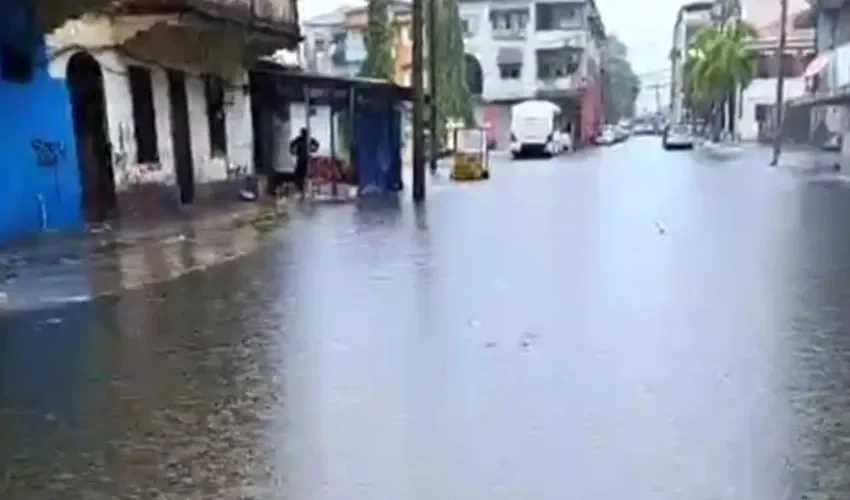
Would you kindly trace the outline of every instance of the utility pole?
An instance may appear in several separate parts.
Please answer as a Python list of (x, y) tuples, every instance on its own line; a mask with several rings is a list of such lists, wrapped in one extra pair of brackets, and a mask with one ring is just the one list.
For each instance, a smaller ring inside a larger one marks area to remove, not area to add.
[(655, 87), (655, 92), (656, 110), (656, 114), (660, 114), (662, 106), (661, 101), (661, 96), (660, 92), (661, 86), (660, 84), (656, 84)]
[(429, 123), (430, 166), (430, 170), (433, 174), (437, 171), (438, 163), (439, 147), (440, 143), (438, 134), (437, 111), (437, 65), (436, 60), (437, 48), (438, 0), (428, 0), (429, 4), (428, 17), (429, 21), (426, 27), (428, 36), (428, 74), (429, 114), (428, 125)]
[(413, 104), (412, 122), (413, 145), (413, 198), (417, 203), (425, 200), (425, 175), (423, 134), (424, 126), (424, 118), (423, 113), (425, 105), (424, 98), (423, 79), (424, 59), (423, 30), (424, 21), (423, 16), (423, 0), (413, 0), (412, 12), (413, 50), (412, 72)]
[(777, 80), (775, 110), (775, 127), (773, 149), (773, 157), (770, 165), (775, 167), (778, 166), (779, 159), (781, 152), (781, 148), (784, 114), (784, 93), (785, 73), (783, 65), (783, 56), (786, 48), (787, 34), (788, 0), (780, 0), (781, 4), (780, 21), (780, 30), (777, 54), (776, 57), (779, 71)]

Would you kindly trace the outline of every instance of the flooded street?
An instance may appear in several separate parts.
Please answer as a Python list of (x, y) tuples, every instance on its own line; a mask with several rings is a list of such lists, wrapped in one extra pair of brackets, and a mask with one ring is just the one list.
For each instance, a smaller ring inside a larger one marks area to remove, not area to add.
[[(432, 181), (427, 206), (417, 209), (407, 201), (301, 208), (287, 226), (266, 236), (255, 251), (214, 268), (108, 297), (0, 317), (0, 499), (61, 499), (526, 500), (762, 500), (850, 498), (850, 187), (838, 182), (811, 179), (770, 168), (764, 151), (747, 152), (735, 161), (715, 162), (695, 152), (663, 152), (657, 138), (635, 138), (624, 144), (545, 161), (512, 162), (497, 157), (488, 183), (453, 184), (443, 178)], [(161, 267), (164, 257), (151, 255), (148, 265)]]

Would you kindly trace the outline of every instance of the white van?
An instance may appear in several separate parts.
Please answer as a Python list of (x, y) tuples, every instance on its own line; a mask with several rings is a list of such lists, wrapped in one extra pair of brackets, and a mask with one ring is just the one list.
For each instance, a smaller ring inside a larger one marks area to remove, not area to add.
[(570, 149), (572, 145), (571, 136), (567, 131), (568, 127), (560, 107), (548, 101), (540, 100), (528, 100), (513, 106), (511, 110), (511, 151), (514, 158), (518, 158), (532, 155), (551, 157), (562, 153)]

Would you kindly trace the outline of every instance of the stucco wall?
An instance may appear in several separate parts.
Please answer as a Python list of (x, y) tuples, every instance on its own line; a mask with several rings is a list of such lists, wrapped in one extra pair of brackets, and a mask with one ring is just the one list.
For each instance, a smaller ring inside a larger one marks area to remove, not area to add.
[[(4, 166), (0, 170), (0, 240), (47, 229), (68, 229), (80, 225), (80, 187), (68, 93), (63, 82), (52, 78), (43, 70), (37, 70), (31, 82), (22, 84), (0, 81), (0, 127), (4, 135), (1, 148)], [(43, 46), (34, 49), (43, 55)], [(45, 153), (40, 159), (38, 153)]]
[[(774, 78), (754, 79), (742, 93), (740, 114), (738, 120), (737, 130), (742, 140), (751, 141), (758, 139), (758, 124), (755, 110), (757, 105), (774, 105), (776, 101), (776, 90), (777, 80)], [(787, 101), (799, 97), (805, 94), (805, 82), (803, 78), (790, 78), (785, 80), (784, 96)]]
[[(4, 163), (0, 171), (0, 240), (6, 240), (13, 237), (46, 229), (67, 229), (80, 225), (80, 187), (69, 102), (69, 94), (63, 81), (54, 79), (37, 63), (44, 60), (45, 52), (42, 37), (34, 37), (31, 48), (36, 65), (33, 77), (29, 82), (21, 83), (0, 80), (0, 129), (3, 133), (0, 149)], [(19, 42), (28, 29), (18, 23), (16, 2), (4, 2), (0, 7), (0, 38)]]
[[(112, 145), (114, 176), (118, 193), (129, 191), (141, 185), (156, 184), (172, 186), (176, 193), (176, 186), (167, 71), (163, 67), (132, 60), (113, 50), (97, 50), (93, 48), (89, 51), (102, 68), (109, 139)], [(226, 83), (225, 102), (227, 145), (227, 157), (215, 156), (211, 150), (206, 108), (206, 99), (201, 71), (185, 67), (187, 99), (195, 184), (200, 185), (235, 179), (247, 175), (253, 162), (252, 143), (253, 138), (250, 111), (250, 98), (247, 92), (247, 73), (238, 70)], [(151, 69), (153, 102), (159, 159), (158, 163), (138, 163), (132, 103), (128, 71), (130, 64)], [(49, 71), (54, 78), (64, 79), (69, 60), (78, 50), (64, 50), (68, 46), (83, 45), (96, 48), (108, 45), (107, 41), (116, 36), (114, 24), (88, 20), (54, 33), (48, 40), (55, 55), (50, 62)]]

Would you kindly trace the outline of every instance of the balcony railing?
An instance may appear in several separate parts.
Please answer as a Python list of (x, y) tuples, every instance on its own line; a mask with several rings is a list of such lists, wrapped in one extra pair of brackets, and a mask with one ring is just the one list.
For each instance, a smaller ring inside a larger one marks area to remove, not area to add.
[(566, 76), (558, 76), (538, 79), (537, 85), (540, 92), (546, 92), (569, 91), (579, 90), (581, 79), (574, 75), (570, 75)]
[(526, 39), (528, 32), (527, 28), (516, 28), (514, 29), (493, 29), (491, 32), (491, 38), (495, 40), (522, 40)]

